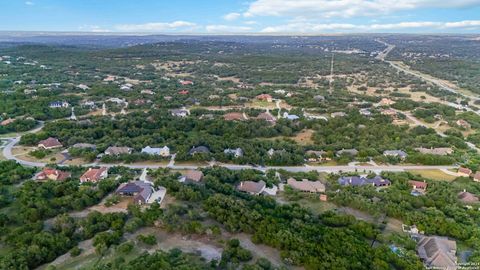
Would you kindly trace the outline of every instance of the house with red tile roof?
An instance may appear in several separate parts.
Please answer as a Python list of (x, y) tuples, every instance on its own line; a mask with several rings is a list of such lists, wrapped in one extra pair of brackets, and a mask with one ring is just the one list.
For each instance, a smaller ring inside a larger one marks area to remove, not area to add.
[(231, 112), (224, 115), (224, 120), (227, 121), (240, 121), (247, 120), (245, 113), (237, 112)]
[(39, 181), (44, 181), (48, 180), (61, 181), (65, 180), (71, 177), (71, 173), (58, 170), (50, 168), (44, 168), (41, 172), (36, 175), (35, 179)]
[(473, 181), (478, 182), (480, 182), (480, 172), (476, 172), (473, 177)]
[(276, 123), (276, 118), (268, 112), (265, 112), (261, 113), (255, 118), (259, 120), (263, 120), (269, 123), (274, 124)]
[(43, 140), (38, 143), (38, 148), (49, 149), (59, 148), (63, 146), (58, 139), (50, 137), (47, 139)]
[[(466, 177), (470, 177), (471, 173), (472, 175), (472, 170), (468, 169), (470, 168), (460, 167), (457, 172), (458, 174), (458, 175)], [(478, 176), (478, 177), (480, 177), (480, 173)], [(480, 180), (480, 178), (479, 178), (479, 182)]]
[(182, 90), (177, 93), (183, 95), (188, 95), (189, 93), (189, 91), (187, 90)]
[(422, 181), (420, 181), (410, 180), (409, 183), (410, 187), (411, 185), (413, 189), (427, 190), (426, 189), (428, 185), (426, 182)]
[(257, 98), (255, 99), (263, 101), (272, 102), (272, 96), (268, 94), (261, 94), (255, 97)]
[(182, 86), (192, 85), (194, 84), (193, 81), (187, 80), (181, 80), (179, 81)]
[(90, 168), (80, 177), (80, 181), (81, 183), (88, 182), (93, 182), (95, 183), (99, 181), (108, 177), (108, 168), (104, 167), (100, 167), (102, 168)]

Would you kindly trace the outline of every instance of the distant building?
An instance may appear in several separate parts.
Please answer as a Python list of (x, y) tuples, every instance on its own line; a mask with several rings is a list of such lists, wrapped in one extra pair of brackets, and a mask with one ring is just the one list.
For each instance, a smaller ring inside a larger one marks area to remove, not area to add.
[(356, 176), (345, 176), (341, 177), (338, 179), (338, 183), (343, 186), (362, 186), (371, 185), (375, 187), (383, 187), (390, 186), (391, 182), (387, 179), (384, 179), (378, 175), (373, 178), (369, 178)]
[(84, 84), (80, 84), (76, 86), (78, 88), (85, 91), (86, 90), (90, 89), (91, 88)]
[(236, 158), (244, 156), (243, 155), (243, 150), (241, 148), (231, 149), (229, 148), (224, 150), (224, 154), (228, 155), (232, 155)]
[(188, 170), (185, 174), (184, 173), (185, 181), (194, 182), (200, 182), (203, 178), (203, 172), (198, 170)]
[(298, 120), (300, 117), (296, 115), (292, 115), (294, 114), (290, 115), (288, 112), (284, 112), (283, 114), (283, 118), (290, 120)]
[(346, 155), (351, 156), (355, 156), (359, 154), (358, 150), (354, 149), (343, 149), (341, 150), (340, 150), (336, 152), (336, 156), (338, 157)]
[(36, 175), (35, 179), (40, 181), (51, 180), (58, 181), (62, 181), (67, 179), (71, 177), (71, 174), (68, 172), (66, 172), (59, 170), (48, 168), (44, 168), (41, 172)]
[(463, 190), (463, 191), (458, 193), (457, 198), (464, 203), (468, 204), (477, 203), (479, 202), (479, 198), (475, 195), (471, 193), (466, 191), (467, 190)]
[(408, 156), (407, 153), (401, 150), (387, 150), (383, 152), (384, 157), (385, 156), (388, 156), (397, 157), (403, 160), (404, 159)]
[(379, 106), (390, 106), (396, 103), (395, 102), (395, 101), (392, 100), (388, 98), (382, 98), (378, 104), (376, 105)]
[(56, 102), (51, 102), (49, 105), (50, 108), (67, 108), (71, 105), (68, 102), (64, 101), (54, 101)]
[(105, 152), (106, 155), (110, 155), (115, 156), (125, 154), (131, 154), (132, 150), (131, 148), (127, 147), (121, 147), (111, 146), (106, 149)]
[(346, 116), (346, 113), (342, 112), (334, 112), (329, 115), (333, 118), (343, 117)]
[(171, 115), (177, 117), (186, 117), (191, 114), (190, 113), (189, 110), (185, 109), (174, 109), (170, 110)]
[(256, 119), (261, 120), (263, 120), (269, 123), (274, 124), (276, 123), (276, 120), (274, 116), (273, 116), (268, 112), (262, 112), (264, 113), (260, 113), (256, 118)]
[(192, 156), (198, 154), (209, 154), (210, 152), (210, 150), (205, 146), (200, 146), (196, 147), (192, 147), (189, 151), (188, 154)]
[(310, 181), (306, 179), (302, 179), (301, 181), (297, 181), (297, 180), (293, 178), (289, 178), (288, 180), (287, 178), (287, 184), (292, 188), (303, 192), (316, 193), (321, 193), (325, 192), (325, 185), (319, 181)]
[(38, 143), (38, 148), (49, 149), (59, 148), (63, 146), (58, 139), (50, 137), (47, 139), (43, 140)]
[(142, 154), (143, 153), (151, 155), (157, 155), (165, 157), (170, 156), (170, 150), (168, 146), (165, 146), (161, 148), (153, 148), (149, 146), (146, 147), (141, 150)]
[(156, 93), (151, 90), (147, 89), (144, 90), (142, 90), (141, 93), (142, 94), (154, 95)]
[(154, 192), (154, 188), (153, 187), (150, 183), (141, 181), (133, 181), (135, 182), (124, 183), (120, 185), (116, 192), (118, 195), (133, 197), (133, 202), (140, 205), (148, 203), (148, 202), (150, 198)]
[(461, 127), (466, 129), (470, 129), (471, 127), (471, 125), (466, 121), (462, 119), (460, 119), (456, 121), (456, 124)]
[(258, 195), (262, 193), (265, 189), (266, 185), (264, 181), (255, 182), (253, 181), (241, 181), (237, 188), (239, 191), (248, 193), (252, 195)]
[(445, 237), (433, 236), (425, 236), (418, 242), (417, 247), (417, 252), (421, 260), (423, 261), (427, 268), (444, 269), (457, 269), (456, 246), (456, 242)]
[(187, 80), (180, 80), (179, 82), (182, 86), (193, 85), (194, 83), (193, 81)]
[(359, 113), (362, 115), (366, 116), (370, 116), (372, 114), (370, 110), (365, 108), (363, 108), (359, 110)]
[(424, 190), (424, 192), (427, 188), (428, 184), (424, 181), (420, 181), (410, 180), (409, 183), (410, 187), (411, 185), (413, 189), (417, 189)]
[(108, 177), (108, 168), (104, 167), (100, 167), (102, 168), (90, 168), (80, 177), (80, 181), (81, 183), (90, 182), (96, 183), (97, 182)]
[(224, 120), (227, 121), (240, 121), (247, 120), (245, 113), (235, 112), (231, 112), (224, 115)]
[[(457, 172), (460, 176), (469, 177), (472, 175), (472, 170), (468, 169), (470, 168), (460, 167)], [(479, 181), (480, 183), (480, 173), (476, 173), (474, 176), (474, 181)]]
[(0, 126), (6, 126), (16, 121), (15, 119), (9, 118), (5, 120), (4, 119), (1, 123), (0, 121)]
[(71, 148), (86, 149), (96, 150), (96, 145), (87, 143), (78, 143), (73, 145), (72, 144)]
[(256, 99), (262, 101), (272, 102), (272, 100), (273, 100), (271, 95), (267, 94), (261, 94), (257, 96), (256, 95)]
[(189, 93), (189, 91), (187, 90), (182, 90), (178, 92), (178, 94), (183, 95), (188, 95)]
[(444, 147), (440, 148), (425, 148), (421, 147), (423, 148), (415, 148), (415, 150), (423, 154), (440, 155), (444, 156), (445, 155), (449, 155), (453, 153), (453, 149), (451, 148)]

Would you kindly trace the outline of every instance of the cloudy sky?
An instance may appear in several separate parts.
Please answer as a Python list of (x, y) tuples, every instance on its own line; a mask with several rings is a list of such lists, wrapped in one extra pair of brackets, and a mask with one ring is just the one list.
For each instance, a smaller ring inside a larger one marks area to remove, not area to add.
[(189, 33), (216, 34), (241, 33), (264, 34), (311, 34), (336, 33), (480, 33), (480, 0), (35, 0), (26, 1), (15, 0), (0, 0), (0, 31), (67, 31), (100, 32)]

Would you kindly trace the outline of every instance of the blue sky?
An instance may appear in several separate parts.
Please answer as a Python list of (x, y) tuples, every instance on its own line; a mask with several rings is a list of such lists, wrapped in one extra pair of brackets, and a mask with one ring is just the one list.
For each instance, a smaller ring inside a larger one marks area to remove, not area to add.
[(28, 0), (0, 0), (0, 31), (55, 31), (165, 33), (194, 33), (217, 34), (232, 33), (299, 34), (391, 32), (404, 33), (480, 33), (480, 0), (168, 0)]

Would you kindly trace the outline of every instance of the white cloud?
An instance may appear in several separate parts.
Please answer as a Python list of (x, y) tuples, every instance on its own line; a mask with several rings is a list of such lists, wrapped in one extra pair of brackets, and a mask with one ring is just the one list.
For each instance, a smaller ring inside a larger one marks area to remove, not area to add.
[(35, 3), (31, 1), (27, 1), (26, 0), (25, 5), (31, 6), (35, 5)]
[(249, 20), (251, 21), (245, 21), (244, 24), (249, 25), (254, 25), (258, 24), (258, 22), (256, 21)]
[(472, 20), (468, 21), (448, 22), (432, 22), (428, 21), (406, 22), (383, 24), (349, 24), (341, 23), (319, 24), (308, 22), (292, 22), (287, 24), (267, 27), (261, 30), (262, 33), (302, 33), (313, 34), (327, 32), (372, 32), (408, 30), (413, 30), (418, 29), (423, 30), (426, 32), (436, 30), (448, 31), (449, 29), (453, 29), (457, 30), (462, 29), (469, 30), (476, 29), (480, 30), (480, 20)]
[(173, 22), (156, 22), (141, 24), (128, 24), (118, 25), (114, 28), (119, 31), (130, 32), (156, 32), (179, 31), (190, 31), (194, 30), (198, 25), (195, 23), (184, 21), (175, 21)]
[(248, 32), (252, 30), (252, 28), (247, 26), (241, 26), (223, 25), (207, 25), (205, 28), (206, 31), (210, 33), (237, 33)]
[(247, 11), (243, 14), (245, 17), (264, 16), (282, 16), (302, 18), (319, 18), (348, 17), (371, 16), (384, 15), (403, 10), (412, 10), (422, 8), (460, 8), (480, 5), (480, 0), (458, 0), (450, 1), (428, 0), (256, 0), (250, 4)]
[(97, 25), (83, 25), (79, 27), (80, 32), (81, 31), (90, 32), (100, 33), (111, 32), (110, 30), (106, 29), (103, 28)]
[(224, 19), (228, 21), (233, 21), (241, 17), (241, 15), (242, 14), (238, 13), (232, 12), (234, 13), (230, 13), (223, 16)]

